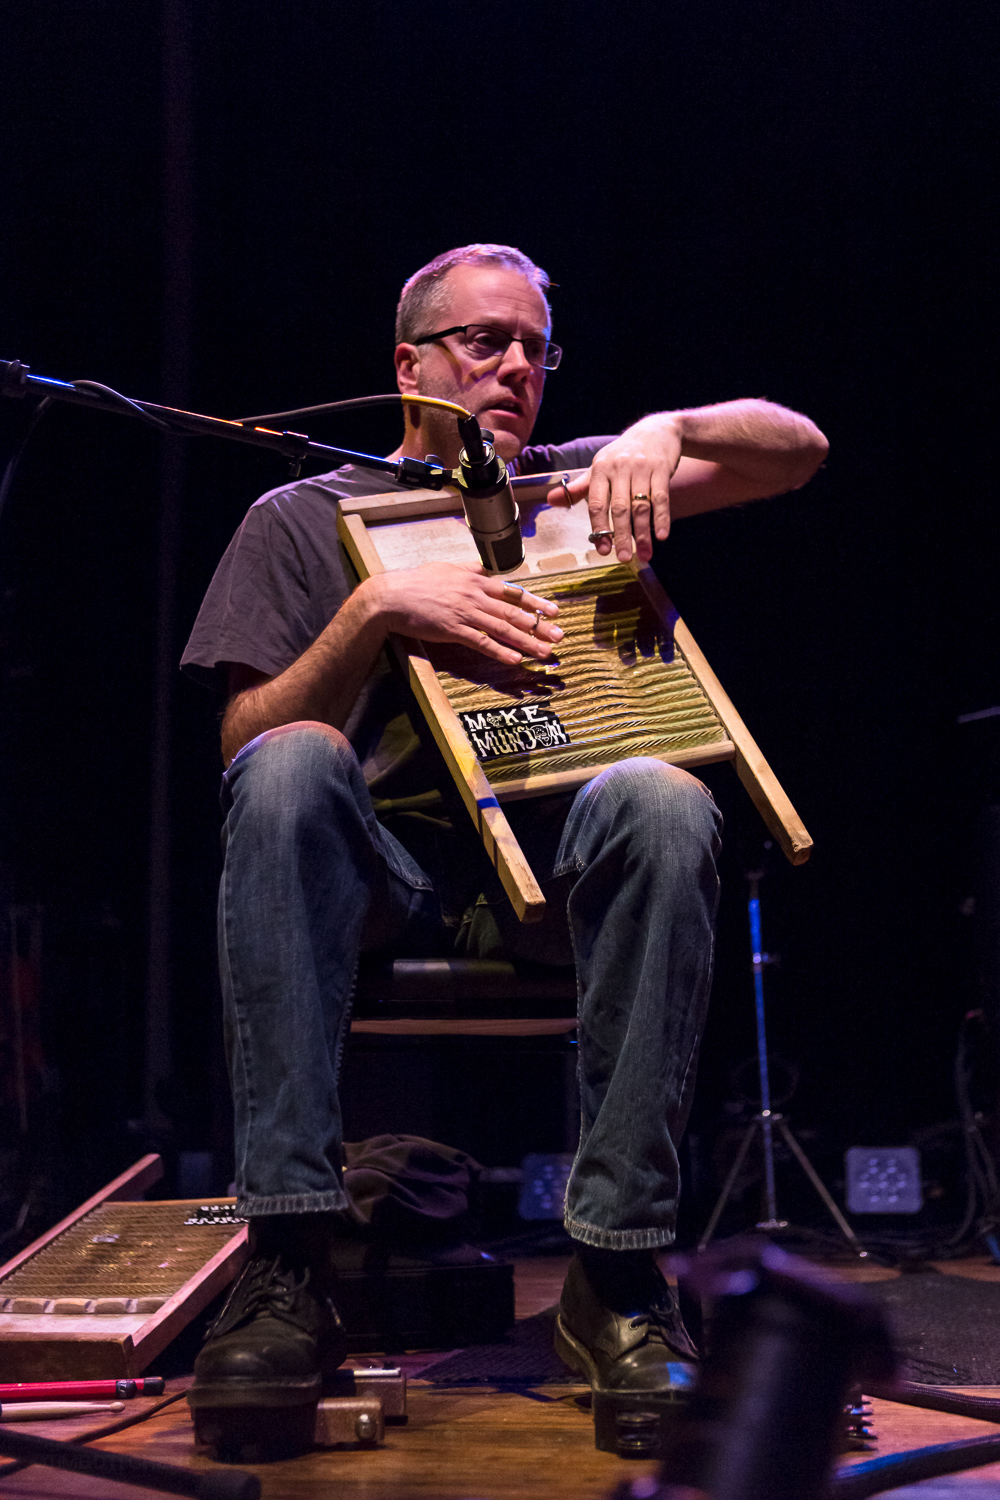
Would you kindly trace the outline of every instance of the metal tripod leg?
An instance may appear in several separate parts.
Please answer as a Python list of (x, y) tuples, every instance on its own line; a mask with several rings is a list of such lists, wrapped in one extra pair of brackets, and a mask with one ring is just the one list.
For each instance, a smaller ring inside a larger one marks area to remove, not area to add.
[(749, 1124), (738, 1152), (716, 1203), (709, 1221), (697, 1247), (699, 1252), (703, 1251), (711, 1240), (725, 1206), (748, 1151), (757, 1127), (763, 1123), (759, 1114)]
[(787, 1228), (787, 1221), (778, 1219), (773, 1154), (773, 1127), (777, 1126), (786, 1144), (814, 1187), (840, 1230), (860, 1258), (867, 1258), (867, 1253), (821, 1180), (781, 1114), (771, 1110), (763, 981), (763, 969), (773, 959), (763, 951), (759, 891), (760, 871), (748, 875), (750, 885), (749, 916), (754, 982), (761, 1109), (747, 1128), (739, 1150), (697, 1248), (702, 1252), (711, 1240), (746, 1156), (757, 1127), (761, 1128), (767, 1218), (757, 1223), (757, 1230), (772, 1231)]
[(765, 1180), (765, 1199), (767, 1218), (758, 1222), (755, 1228), (766, 1231), (787, 1228), (787, 1221), (779, 1219), (777, 1214), (773, 1146), (773, 1124), (782, 1117), (765, 1108), (758, 1117), (761, 1121)]
[(771, 1118), (778, 1127), (784, 1140), (821, 1198), (830, 1214), (845, 1237), (862, 1258), (867, 1258), (867, 1253), (825, 1186), (782, 1115), (776, 1114)]

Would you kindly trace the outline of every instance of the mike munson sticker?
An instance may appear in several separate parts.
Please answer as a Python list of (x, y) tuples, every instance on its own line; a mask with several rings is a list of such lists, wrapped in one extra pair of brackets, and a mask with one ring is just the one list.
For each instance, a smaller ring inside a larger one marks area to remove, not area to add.
[(532, 704), (503, 708), (495, 708), (472, 712), (460, 712), (459, 716), (479, 760), (487, 760), (506, 755), (513, 755), (568, 744), (569, 736), (554, 711)]

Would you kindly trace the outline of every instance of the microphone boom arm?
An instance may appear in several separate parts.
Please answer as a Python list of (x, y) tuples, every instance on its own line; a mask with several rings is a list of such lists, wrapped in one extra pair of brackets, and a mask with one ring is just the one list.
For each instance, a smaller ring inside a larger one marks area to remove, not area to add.
[[(30, 368), (19, 361), (0, 360), (0, 395), (16, 399), (32, 394), (97, 410), (132, 416), (171, 435), (216, 437), (274, 451), (290, 461), (295, 478), (305, 457), (317, 457), (338, 466), (348, 463), (388, 474), (406, 487), (440, 489), (453, 481), (452, 471), (439, 464), (410, 458), (393, 460), (316, 442), (300, 432), (274, 430), (127, 398), (106, 387), (83, 381), (70, 383), (30, 374)], [(458, 414), (463, 408), (452, 408)]]

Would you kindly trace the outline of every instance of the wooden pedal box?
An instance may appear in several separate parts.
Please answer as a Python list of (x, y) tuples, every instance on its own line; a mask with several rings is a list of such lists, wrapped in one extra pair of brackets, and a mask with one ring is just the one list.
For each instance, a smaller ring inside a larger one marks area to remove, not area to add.
[(380, 1365), (355, 1366), (342, 1366), (324, 1381), (324, 1400), (366, 1399), (378, 1400), (386, 1423), (403, 1425), (407, 1420), (407, 1376), (399, 1367)]
[(385, 1414), (379, 1399), (373, 1396), (322, 1398), (317, 1408), (314, 1441), (316, 1446), (326, 1448), (344, 1446), (374, 1447), (384, 1439)]

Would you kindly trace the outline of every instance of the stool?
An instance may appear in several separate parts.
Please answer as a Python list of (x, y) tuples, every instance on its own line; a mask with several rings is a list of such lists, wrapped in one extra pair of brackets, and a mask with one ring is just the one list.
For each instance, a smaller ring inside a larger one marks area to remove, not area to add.
[(577, 983), (574, 967), (558, 968), (524, 962), (457, 959), (390, 959), (377, 955), (361, 959), (351, 1030), (356, 1033), (430, 1035), (538, 1036), (569, 1032), (576, 1028)]
[[(352, 1035), (431, 1037), (527, 1038), (564, 1035), (575, 1031), (577, 1023), (577, 985), (575, 968), (506, 961), (455, 959), (393, 959), (380, 955), (367, 955), (361, 960), (351, 1026)], [(566, 1056), (561, 1087), (564, 1148), (574, 1151), (580, 1125), (575, 1057)]]

